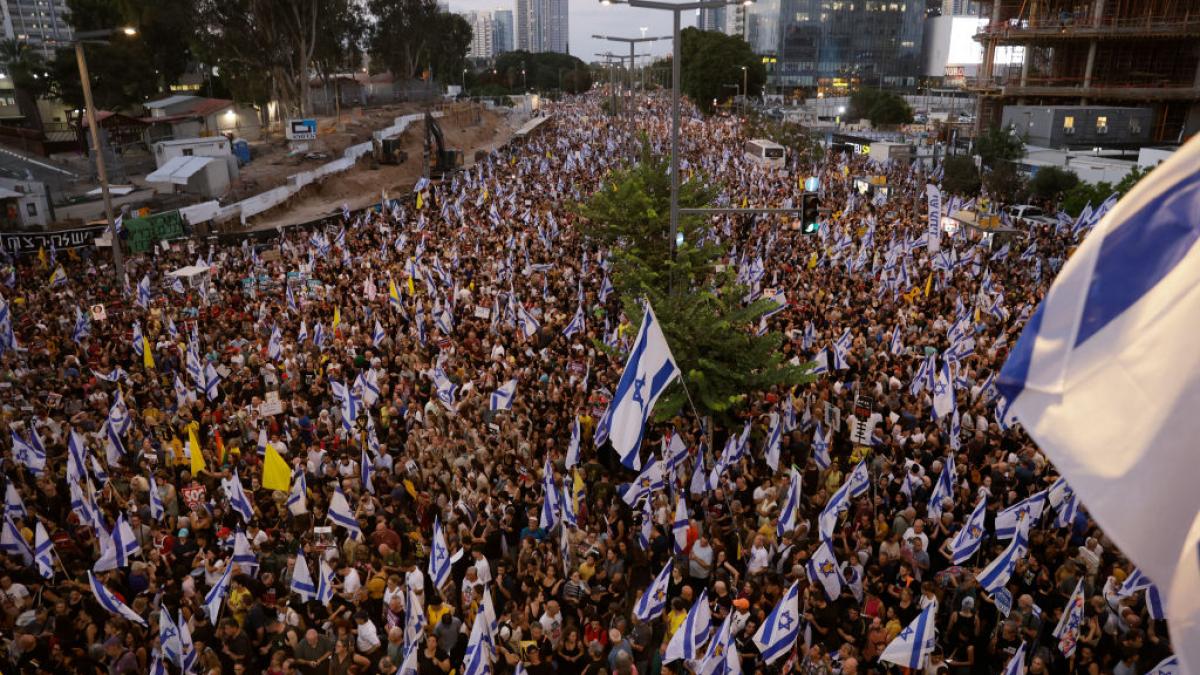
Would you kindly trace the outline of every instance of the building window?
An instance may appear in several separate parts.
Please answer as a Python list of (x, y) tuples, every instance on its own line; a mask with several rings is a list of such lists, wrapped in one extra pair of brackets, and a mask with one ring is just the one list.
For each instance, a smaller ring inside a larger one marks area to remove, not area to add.
[(1063, 127), (1064, 133), (1069, 135), (1075, 133), (1075, 120), (1074, 116), (1066, 116), (1063, 120)]
[(1096, 119), (1096, 132), (1102, 134), (1108, 132), (1107, 116), (1098, 116)]
[(183, 157), (184, 156), (193, 156), (195, 151), (191, 148), (186, 148), (182, 150)]
[(28, 216), (33, 217), (37, 217), (37, 208), (35, 202), (27, 202), (26, 207)]
[(1142, 132), (1142, 127), (1140, 118), (1131, 117), (1129, 120), (1129, 131), (1131, 135), (1140, 135)]

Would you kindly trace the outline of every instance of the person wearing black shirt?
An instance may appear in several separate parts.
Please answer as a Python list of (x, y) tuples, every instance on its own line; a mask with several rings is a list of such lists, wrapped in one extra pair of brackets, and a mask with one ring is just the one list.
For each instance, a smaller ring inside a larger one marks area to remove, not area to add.
[(419, 675), (445, 675), (451, 671), (451, 662), (449, 654), (439, 648), (437, 636), (429, 633), (425, 639), (425, 644), (417, 656)]

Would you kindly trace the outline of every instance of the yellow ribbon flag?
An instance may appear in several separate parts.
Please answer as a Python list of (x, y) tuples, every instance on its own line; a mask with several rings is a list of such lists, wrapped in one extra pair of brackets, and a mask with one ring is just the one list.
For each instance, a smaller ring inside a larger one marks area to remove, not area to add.
[(189, 432), (189, 439), (188, 443), (190, 455), (190, 467), (193, 478), (201, 471), (205, 470), (206, 466), (198, 440), (195, 429), (190, 427)]
[(813, 269), (817, 266), (818, 262), (818, 257), (815, 251), (810, 254), (810, 257), (808, 263), (808, 269)]
[(423, 193), (419, 192), (416, 197), (416, 209), (423, 209), (424, 202), (423, 197)]
[(584, 495), (584, 483), (581, 475), (578, 469), (572, 469), (573, 477), (572, 495), (573, 499), (573, 512), (577, 514), (579, 511), (579, 504), (581, 499)]
[(744, 196), (741, 204), (741, 208), (746, 208), (748, 205), (748, 198)]
[(147, 337), (143, 336), (142, 338), (144, 367), (148, 369), (155, 369), (155, 362), (152, 353), (152, 349)]
[(924, 289), (924, 296), (927, 297), (929, 296), (932, 288), (933, 275), (932, 271), (928, 277)]
[(291, 492), (290, 479), (291, 471), (287, 464), (269, 442), (265, 450), (262, 479), (262, 486), (265, 488), (285, 492)]
[(332, 323), (332, 327), (336, 329), (340, 323), (340, 307), (335, 306), (333, 319)]

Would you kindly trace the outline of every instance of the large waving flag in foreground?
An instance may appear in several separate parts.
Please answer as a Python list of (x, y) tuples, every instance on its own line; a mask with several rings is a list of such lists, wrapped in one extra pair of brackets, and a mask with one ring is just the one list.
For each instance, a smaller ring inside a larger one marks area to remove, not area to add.
[(799, 592), (798, 583), (794, 582), (778, 604), (767, 617), (753, 637), (753, 641), (760, 651), (765, 663), (770, 664), (790, 652), (800, 632)]
[(624, 371), (607, 410), (597, 426), (595, 441), (598, 447), (608, 438), (626, 467), (632, 469), (640, 469), (640, 458), (637, 453), (643, 437), (645, 424), (658, 398), (672, 381), (681, 374), (671, 353), (665, 337), (651, 307), (647, 303), (641, 325)]
[(890, 662), (911, 669), (918, 669), (924, 667), (926, 657), (934, 649), (936, 633), (934, 615), (935, 605), (931, 604), (890, 642), (879, 657), (880, 661)]
[[(1183, 665), (1200, 672), (1200, 491), (1195, 488), (1195, 441), (1200, 431), (1200, 350), (1195, 348), (1194, 337), (1200, 307), (1200, 140), (1197, 136), (1143, 180), (1102, 218), (1064, 267), (1014, 347), (996, 383), (1018, 419), (1068, 481), (1099, 525), (1140, 568), (1162, 585), (1172, 639)], [(1155, 527), (1145, 527), (1147, 514), (1153, 514)], [(1136, 495), (1136, 508), (1130, 508), (1129, 495)]]

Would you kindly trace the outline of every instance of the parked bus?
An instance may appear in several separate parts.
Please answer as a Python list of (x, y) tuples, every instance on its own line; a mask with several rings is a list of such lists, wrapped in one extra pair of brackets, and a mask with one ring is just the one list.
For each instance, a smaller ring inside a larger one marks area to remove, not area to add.
[(746, 142), (744, 150), (744, 154), (746, 159), (757, 164), (782, 169), (785, 165), (785, 150), (783, 146), (765, 139), (754, 139)]

